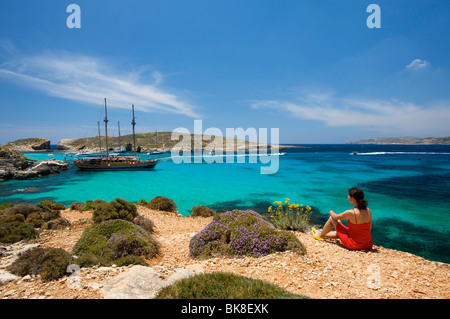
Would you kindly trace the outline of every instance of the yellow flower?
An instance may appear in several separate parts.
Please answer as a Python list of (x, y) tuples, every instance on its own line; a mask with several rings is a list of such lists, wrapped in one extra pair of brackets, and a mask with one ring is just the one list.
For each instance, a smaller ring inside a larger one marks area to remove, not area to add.
[(268, 209), (268, 212), (272, 212), (272, 207), (271, 205)]

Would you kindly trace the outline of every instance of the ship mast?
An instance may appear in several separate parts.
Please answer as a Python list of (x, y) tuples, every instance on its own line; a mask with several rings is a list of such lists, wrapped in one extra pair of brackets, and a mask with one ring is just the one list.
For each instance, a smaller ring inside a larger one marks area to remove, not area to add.
[(121, 140), (120, 127), (120, 123), (118, 120), (118, 126), (119, 140), (119, 153), (121, 150)]
[(133, 129), (133, 145), (134, 155), (136, 158), (136, 148), (135, 131), (135, 127), (136, 121), (135, 123), (134, 109), (134, 105), (132, 105), (132, 109), (133, 119), (131, 125), (132, 123)]
[(106, 155), (108, 161), (109, 159), (109, 153), (108, 146), (107, 135), (108, 137), (107, 130), (107, 125), (108, 121), (107, 116), (107, 111), (106, 98), (104, 99), (105, 103), (105, 120), (104, 118), (105, 126), (105, 135), (106, 151)]
[(98, 136), (99, 142), (100, 154), (102, 153), (101, 142), (100, 123), (98, 120)]

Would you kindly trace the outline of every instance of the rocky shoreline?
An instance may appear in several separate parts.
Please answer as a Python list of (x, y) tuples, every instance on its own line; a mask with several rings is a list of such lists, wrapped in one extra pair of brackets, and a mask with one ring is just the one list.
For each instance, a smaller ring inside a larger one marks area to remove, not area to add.
[[(273, 283), (291, 292), (318, 299), (450, 299), (450, 265), (443, 263), (426, 260), (418, 256), (377, 246), (369, 252), (347, 250), (335, 240), (317, 241), (309, 233), (293, 232), (306, 247), (307, 253), (303, 256), (289, 252), (277, 253), (257, 258), (250, 257), (236, 258), (214, 258), (203, 260), (195, 260), (188, 256), (190, 239), (211, 221), (213, 217), (183, 217), (177, 214), (161, 212), (138, 206), (139, 214), (152, 220), (155, 225), (155, 237), (162, 244), (159, 256), (148, 261), (149, 267), (136, 266), (116, 267), (95, 267), (83, 268), (76, 274), (64, 277), (56, 281), (46, 282), (37, 277), (26, 276), (21, 278), (9, 277), (0, 284), (0, 298), (7, 299), (102, 299), (151, 298), (159, 288), (175, 280), (203, 272), (229, 272)], [(32, 241), (0, 246), (0, 278), (7, 278), (5, 268), (26, 245), (47, 247), (62, 248), (70, 252), (86, 227), (90, 224), (91, 212), (80, 212), (67, 209), (60, 214), (72, 224), (69, 228), (54, 230), (44, 230), (38, 238)]]
[(64, 161), (54, 160), (32, 161), (26, 158), (24, 155), (3, 146), (0, 150), (0, 182), (12, 179), (29, 179), (41, 177), (59, 173), (61, 170), (65, 170), (69, 168), (70, 164)]

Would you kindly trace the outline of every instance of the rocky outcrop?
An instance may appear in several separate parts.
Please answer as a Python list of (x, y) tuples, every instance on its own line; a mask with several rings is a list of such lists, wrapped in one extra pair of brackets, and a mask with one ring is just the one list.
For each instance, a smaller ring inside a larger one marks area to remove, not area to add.
[(77, 140), (75, 139), (61, 139), (57, 145), (57, 150), (64, 150), (71, 151), (75, 151), (80, 147), (74, 146), (72, 144), (73, 142)]
[(173, 284), (175, 281), (190, 277), (194, 274), (189, 270), (181, 268), (177, 268), (173, 274), (166, 280), (161, 280), (159, 274), (153, 268), (137, 265), (130, 268), (127, 272), (123, 272), (107, 282), (102, 288), (101, 291), (105, 299), (150, 299), (154, 298), (160, 289), (166, 286)]
[(17, 171), (13, 173), (13, 178), (18, 179), (29, 179), (34, 178), (41, 177), (53, 174), (58, 174), (61, 170), (65, 170), (69, 168), (70, 164), (68, 162), (56, 160), (45, 160), (41, 161), (34, 163), (30, 168), (21, 171)]
[(26, 158), (24, 155), (3, 146), (0, 150), (0, 182), (11, 179), (30, 179), (59, 173), (61, 170), (69, 169), (69, 163), (64, 161), (54, 160), (48, 160), (33, 162)]
[(49, 151), (50, 149), (50, 140), (42, 138), (29, 138), (25, 139), (21, 139), (2, 145), (6, 147), (11, 150), (19, 152), (24, 152), (45, 151)]

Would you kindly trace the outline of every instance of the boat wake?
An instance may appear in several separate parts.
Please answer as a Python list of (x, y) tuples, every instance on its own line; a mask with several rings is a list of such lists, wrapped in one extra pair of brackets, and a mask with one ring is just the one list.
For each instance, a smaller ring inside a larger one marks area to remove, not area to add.
[(353, 152), (355, 153), (350, 153), (350, 155), (363, 155), (367, 156), (376, 155), (450, 155), (450, 153), (442, 152), (375, 152), (359, 153)]

